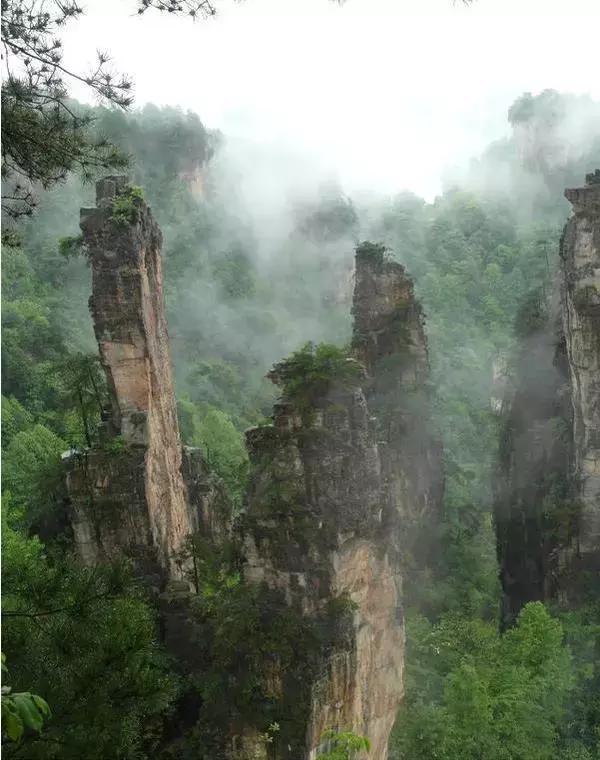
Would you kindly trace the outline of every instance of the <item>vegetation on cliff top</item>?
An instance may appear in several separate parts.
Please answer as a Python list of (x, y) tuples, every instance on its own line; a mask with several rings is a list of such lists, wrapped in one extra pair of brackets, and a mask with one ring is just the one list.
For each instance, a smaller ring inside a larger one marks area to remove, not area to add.
[(381, 244), (365, 241), (357, 245), (356, 250), (356, 255), (357, 261), (364, 260), (379, 266), (383, 263), (385, 254), (388, 249), (385, 245)]
[(306, 342), (301, 348), (286, 359), (275, 364), (268, 376), (277, 385), (281, 387), (284, 400), (289, 401), (305, 420), (309, 420), (315, 408), (326, 402), (329, 394), (336, 389), (347, 389), (357, 384), (363, 372), (359, 363), (349, 357), (347, 351), (331, 344)]
[(112, 202), (111, 213), (111, 218), (117, 225), (122, 226), (135, 223), (139, 217), (139, 209), (144, 197), (142, 188), (138, 186), (129, 186), (117, 195)]

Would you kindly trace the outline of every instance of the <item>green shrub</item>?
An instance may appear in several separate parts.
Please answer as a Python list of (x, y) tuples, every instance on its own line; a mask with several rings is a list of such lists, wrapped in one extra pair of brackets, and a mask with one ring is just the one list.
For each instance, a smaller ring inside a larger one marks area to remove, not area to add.
[(356, 246), (356, 253), (357, 261), (364, 260), (377, 265), (383, 264), (384, 259), (384, 255), (387, 249), (385, 245), (373, 243), (365, 241)]
[(340, 732), (333, 730), (329, 730), (324, 732), (321, 738), (321, 746), (323, 749), (317, 756), (317, 760), (357, 760), (362, 757), (367, 757), (371, 746), (369, 739), (349, 731)]
[(276, 364), (268, 375), (274, 383), (280, 386), (284, 400), (290, 401), (305, 421), (309, 421), (315, 407), (323, 401), (334, 386), (347, 388), (355, 384), (361, 374), (360, 365), (348, 356), (344, 350), (334, 345), (322, 343), (317, 345), (309, 341), (288, 358)]
[(113, 200), (111, 218), (114, 222), (120, 226), (125, 226), (137, 222), (139, 217), (139, 210), (144, 197), (142, 188), (137, 186), (130, 186)]
[(125, 441), (121, 435), (118, 435), (103, 443), (102, 447), (108, 454), (112, 455), (117, 456), (122, 453), (126, 449), (126, 445)]

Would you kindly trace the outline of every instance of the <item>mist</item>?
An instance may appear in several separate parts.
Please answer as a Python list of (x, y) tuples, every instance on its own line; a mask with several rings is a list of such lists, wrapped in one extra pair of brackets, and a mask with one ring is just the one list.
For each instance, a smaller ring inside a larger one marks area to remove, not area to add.
[[(71, 66), (87, 67), (92, 49), (109, 49), (116, 69), (130, 73), (135, 79), (136, 102), (178, 106), (198, 112), (208, 126), (259, 145), (284, 146), (335, 172), (350, 194), (371, 188), (390, 193), (407, 188), (431, 201), (440, 188), (444, 167), (476, 156), (490, 141), (507, 135), (506, 108), (525, 91), (538, 92), (549, 87), (575, 93), (600, 94), (592, 55), (594, 48), (594, 1), (576, 0), (566, 8), (563, 2), (534, 0), (525, 7), (515, 0), (484, 0), (467, 7), (449, 0), (404, 1), (382, 0), (350, 0), (342, 5), (324, 0), (221, 2), (216, 18), (191, 23), (184, 18), (129, 14), (120, 0), (88, 2), (85, 18), (66, 31), (65, 46)], [(74, 96), (88, 97), (82, 87)]]
[[(574, 409), (589, 389), (584, 425), (593, 417), (596, 295), (589, 229), (578, 228), (563, 189), (581, 186), (600, 163), (600, 83), (597, 76), (597, 0), (403, 0), (217, 0), (217, 16), (197, 21), (153, 8), (138, 16), (133, 0), (89, 0), (85, 14), (64, 26), (64, 64), (84, 72), (96, 47), (111, 53), (114, 70), (132, 75), (136, 99), (129, 111), (95, 99), (82, 83), (69, 88), (69, 108), (90, 118), (90, 134), (127, 153), (128, 186), (97, 209), (110, 251), (96, 251), (92, 227), (80, 236), (79, 209), (95, 206), (93, 182), (72, 172), (46, 190), (36, 186), (35, 214), (12, 222), (3, 260), (3, 461), (9, 576), (8, 646), (11, 683), (24, 692), (49, 696), (56, 722), (27, 733), (10, 757), (24, 757), (32, 741), (41, 760), (69, 757), (137, 758), (301, 757), (311, 709), (337, 722), (325, 744), (316, 734), (312, 758), (346, 729), (376, 733), (373, 760), (494, 760), (507, 757), (592, 759), (598, 753), (598, 662), (598, 595), (578, 588), (567, 608), (556, 578), (575, 553), (580, 501)], [(130, 441), (106, 411), (115, 381), (104, 378), (89, 307), (102, 301), (100, 355), (108, 363), (136, 354), (123, 372), (136, 395), (140, 345), (157, 380), (132, 414), (141, 435)], [(94, 608), (74, 603), (109, 566), (82, 567), (77, 535), (102, 558), (106, 546), (135, 569), (131, 579), (94, 595)], [(588, 380), (573, 392), (569, 350)], [(149, 574), (159, 533), (165, 568)], [(160, 256), (147, 257), (159, 238), (153, 218), (163, 234)], [(102, 274), (92, 293), (90, 261)], [(368, 748), (366, 737), (349, 735), (356, 747)], [(74, 472), (81, 473), (81, 492), (72, 490)], [(586, 329), (563, 327), (573, 315)], [(594, 177), (583, 192), (597, 199)], [(244, 755), (246, 733), (257, 745)]]

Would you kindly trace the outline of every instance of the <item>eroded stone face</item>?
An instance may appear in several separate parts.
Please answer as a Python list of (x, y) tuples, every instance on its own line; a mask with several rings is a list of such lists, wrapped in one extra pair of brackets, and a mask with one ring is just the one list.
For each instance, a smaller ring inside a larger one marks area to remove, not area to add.
[[(369, 334), (358, 355), (373, 374), (368, 378), (353, 359), (348, 359), (359, 371), (354, 380), (331, 382), (306, 415), (285, 398), (274, 407), (273, 424), (249, 430), (246, 436), (252, 469), (241, 535), (232, 536), (242, 544), (245, 582), (256, 585), (266, 615), (289, 615), (299, 631), (310, 631), (306, 641), (298, 641), (298, 652), (270, 652), (263, 670), (265, 693), (281, 705), (286, 721), (275, 747), (281, 760), (314, 760), (326, 729), (351, 730), (369, 737), (372, 745), (371, 760), (386, 760), (388, 739), (403, 692), (404, 625), (402, 610), (401, 549), (405, 527), (435, 514), (441, 494), (441, 466), (434, 488), (427, 479), (439, 453), (427, 433), (416, 436), (415, 415), (403, 398), (427, 379), (428, 365), (421, 313), (412, 295), (412, 285), (399, 265), (386, 262), (357, 270), (356, 320)], [(132, 558), (142, 573), (171, 589), (160, 595), (165, 645), (179, 658), (183, 668), (203, 670), (195, 658), (194, 637), (199, 634), (189, 608), (190, 589), (174, 559), (186, 536), (199, 530), (218, 544), (232, 537), (230, 505), (199, 451), (180, 447), (163, 299), (160, 257), (161, 234), (148, 208), (138, 196), (127, 201), (129, 190), (125, 178), (113, 177), (98, 183), (97, 208), (82, 211), (82, 228), (93, 272), (92, 317), (112, 400), (108, 446), (70, 455), (66, 463), (75, 539), (81, 557), (87, 563), (104, 562), (124, 555)], [(222, 735), (232, 757), (258, 751), (264, 726), (232, 716)], [(388, 435), (375, 417), (368, 397), (377, 402), (383, 378), (390, 380), (398, 414), (387, 415)], [(401, 362), (382, 374), (380, 363), (401, 353)]]
[(140, 194), (130, 188), (125, 177), (109, 177), (97, 183), (97, 208), (81, 210), (81, 227), (92, 270), (92, 292), (90, 306), (101, 359), (108, 383), (111, 405), (108, 431), (121, 446), (108, 445), (71, 457), (68, 463), (68, 486), (71, 499), (75, 540), (84, 561), (107, 561), (124, 553), (145, 566), (142, 556), (149, 556), (166, 578), (178, 577), (181, 570), (175, 560), (187, 537), (197, 530), (223, 535), (230, 526), (227, 499), (198, 452), (186, 450), (182, 457), (164, 303), (161, 258), (161, 232)]
[(590, 175), (590, 183), (583, 187), (565, 190), (565, 195), (573, 205), (573, 214), (566, 227), (562, 247), (563, 291), (563, 321), (569, 368), (574, 419), (574, 444), (576, 476), (579, 482), (581, 505), (578, 551), (584, 566), (590, 566), (600, 571), (600, 184), (593, 181), (595, 175)]
[(323, 732), (328, 729), (351, 730), (371, 738), (373, 758), (385, 758), (389, 736), (403, 692), (404, 631), (401, 602), (401, 577), (394, 555), (390, 555), (383, 514), (385, 498), (374, 425), (361, 388), (334, 388), (320, 403), (309, 423), (294, 412), (290, 405), (277, 406), (273, 424), (247, 432), (254, 473), (250, 493), (245, 535), (246, 581), (264, 584), (283, 593), (287, 604), (309, 617), (323, 612), (332, 599), (344, 599), (354, 608), (347, 639), (339, 641), (332, 651), (316, 653), (321, 658), (305, 707), (306, 746), (301, 754), (288, 757), (316, 758)]
[(321, 737), (326, 729), (353, 727), (356, 733), (368, 736), (371, 742), (370, 757), (386, 759), (389, 738), (403, 693), (404, 636), (401, 602), (401, 580), (397, 571), (375, 541), (348, 541), (334, 556), (336, 594), (347, 594), (357, 606), (355, 622), (355, 645), (353, 650), (334, 654), (329, 662), (327, 675), (316, 682), (312, 691), (311, 718), (308, 735), (309, 760), (317, 757)]
[(501, 420), (500, 460), (494, 484), (494, 513), (501, 585), (503, 590), (502, 617), (505, 624), (513, 623), (524, 605), (530, 601), (555, 599), (559, 588), (559, 557), (571, 544), (573, 537), (571, 525), (566, 522), (561, 530), (556, 524), (562, 503), (566, 503), (572, 496), (569, 474), (572, 451), (571, 437), (572, 415), (559, 300), (557, 297), (548, 324), (540, 327), (524, 338), (515, 362), (514, 374), (503, 405)]
[(353, 354), (365, 365), (369, 378), (365, 385), (365, 393), (371, 412), (375, 418), (387, 501), (386, 518), (390, 532), (394, 537), (401, 560), (411, 556), (413, 564), (427, 564), (428, 558), (435, 553), (435, 541), (431, 539), (439, 522), (444, 488), (444, 481), (441, 444), (432, 428), (427, 384), (430, 372), (427, 343), (422, 310), (414, 295), (413, 284), (402, 265), (387, 258), (382, 246), (367, 244), (357, 248), (355, 286), (352, 312), (354, 317)]
[(422, 310), (414, 295), (413, 284), (402, 265), (387, 258), (382, 247), (373, 245), (367, 249), (358, 249), (356, 259), (355, 284), (352, 311), (354, 317), (353, 346), (356, 355), (364, 365), (372, 378), (376, 375), (383, 360), (388, 357), (397, 357), (405, 360), (398, 364), (397, 381), (404, 383), (423, 384), (429, 377), (429, 366)]
[(110, 562), (120, 556), (132, 559), (145, 575), (162, 572), (156, 548), (153, 543), (146, 501), (145, 462), (145, 452), (141, 447), (117, 452), (98, 450), (72, 453), (66, 461), (67, 488), (71, 501), (71, 520), (76, 548), (80, 557), (85, 564), (92, 565)]
[(591, 577), (593, 584), (600, 569), (600, 186), (595, 175), (590, 175), (585, 186), (564, 191), (574, 210), (566, 226), (561, 243), (561, 263), (547, 323), (525, 338), (518, 359), (513, 391), (506, 404), (499, 473), (496, 482), (495, 513), (501, 578), (504, 595), (503, 621), (512, 623), (524, 604), (532, 600), (557, 601), (567, 607), (580, 597)]

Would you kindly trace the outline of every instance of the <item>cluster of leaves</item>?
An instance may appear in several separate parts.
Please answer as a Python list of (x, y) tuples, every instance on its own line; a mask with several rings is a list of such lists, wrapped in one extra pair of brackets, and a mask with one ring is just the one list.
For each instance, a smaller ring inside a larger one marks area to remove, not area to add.
[(365, 240), (356, 247), (356, 252), (357, 260), (363, 259), (375, 265), (382, 264), (384, 260), (384, 255), (387, 249), (385, 245), (377, 243), (373, 243)]
[(119, 454), (123, 453), (126, 448), (126, 443), (124, 439), (120, 434), (111, 438), (103, 443), (103, 450), (109, 454), (114, 456), (118, 456)]
[[(26, 729), (40, 733), (44, 723), (51, 715), (50, 707), (42, 697), (28, 692), (13, 692), (11, 687), (3, 683), (1, 699), (2, 723), (3, 730), (8, 738), (13, 742), (20, 743)], [(2, 672), (4, 681), (8, 675), (8, 670), (5, 663), (6, 657), (2, 652)]]
[[(3, 489), (11, 493), (14, 512), (23, 526), (37, 523), (41, 519), (48, 520), (58, 511), (64, 494), (63, 473), (61, 465), (61, 454), (66, 450), (66, 444), (48, 428), (40, 424), (26, 427), (13, 436), (2, 456), (2, 481)], [(3, 400), (3, 411), (19, 403)]]
[(92, 445), (104, 400), (104, 381), (100, 373), (97, 358), (83, 355), (74, 355), (70, 359), (52, 364), (50, 376), (53, 382), (55, 410), (26, 407), (14, 396), (2, 397), (2, 429), (3, 439), (2, 462), (2, 488), (11, 492), (13, 508), (19, 515), (23, 525), (51, 523), (60, 513), (64, 496), (64, 476), (61, 459), (62, 453), (75, 446)]
[(358, 760), (362, 757), (368, 757), (368, 753), (371, 748), (371, 744), (368, 738), (349, 731), (338, 731), (331, 729), (323, 733), (320, 739), (322, 748), (317, 756), (317, 760)]
[(201, 448), (209, 466), (222, 480), (235, 507), (241, 507), (247, 478), (248, 457), (243, 438), (229, 416), (208, 404), (196, 405), (188, 399), (183, 398), (178, 403), (178, 413), (182, 438), (185, 444)]
[(216, 12), (215, 3), (211, 0), (138, 0), (138, 13), (141, 14), (145, 12), (150, 8), (154, 8), (160, 11), (172, 14), (186, 14), (193, 18), (200, 16), (213, 16)]
[(526, 294), (516, 313), (514, 324), (515, 335), (519, 338), (525, 338), (537, 331), (545, 325), (548, 317), (546, 299), (542, 289), (536, 288)]
[(59, 239), (58, 244), (59, 253), (66, 259), (72, 258), (80, 255), (84, 245), (82, 235), (75, 236), (66, 236)]
[(597, 584), (592, 579), (588, 601), (577, 608), (561, 614), (561, 619), (567, 643), (572, 654), (573, 678), (573, 688), (559, 727), (561, 738), (560, 745), (564, 755), (569, 760), (595, 760), (600, 754), (600, 607)]
[(5, 52), (6, 77), (2, 89), (2, 176), (5, 186), (2, 208), (9, 215), (14, 217), (31, 213), (35, 203), (32, 187), (38, 183), (45, 188), (65, 179), (70, 172), (78, 170), (89, 178), (96, 169), (122, 167), (127, 158), (104, 138), (91, 138), (89, 130), (91, 120), (68, 100), (68, 83), (75, 80), (83, 82), (102, 98), (122, 108), (127, 108), (132, 103), (131, 82), (127, 77), (114, 75), (108, 66), (109, 60), (107, 54), (99, 53), (96, 67), (86, 75), (72, 71), (65, 67), (61, 40), (58, 35), (64, 25), (82, 14), (82, 9), (74, 0), (46, 3), (33, 0), (24, 3), (19, 0), (3, 0), (2, 5), (2, 41)]
[(138, 186), (130, 186), (116, 196), (112, 202), (111, 213), (111, 218), (118, 226), (125, 226), (138, 222), (140, 207), (144, 197), (142, 188)]
[(559, 756), (560, 737), (559, 727), (572, 693), (572, 663), (569, 651), (563, 644), (563, 632), (560, 622), (551, 616), (541, 603), (530, 603), (521, 612), (516, 627), (500, 635), (495, 624), (450, 615), (434, 625), (420, 615), (409, 616), (407, 690), (406, 706), (401, 710), (395, 730), (390, 757), (394, 760), (428, 760), (433, 757), (445, 760), (485, 758), (491, 760), (514, 758), (548, 760)]
[(26, 408), (32, 422), (43, 424), (72, 446), (91, 444), (106, 399), (105, 379), (96, 353), (88, 352), (93, 340), (90, 320), (85, 313), (85, 293), (89, 291), (89, 271), (82, 260), (66, 261), (56, 250), (56, 238), (50, 253), (47, 248), (48, 244), (43, 238), (39, 242), (34, 239), (26, 246), (3, 246), (2, 314), (3, 318), (2, 371), (3, 394)]
[[(2, 0), (2, 31), (3, 59), (6, 70), (2, 90), (2, 146), (3, 212), (13, 218), (31, 214), (37, 204), (34, 189), (36, 185), (47, 188), (65, 180), (71, 172), (78, 171), (84, 179), (90, 180), (99, 170), (121, 168), (127, 165), (129, 157), (112, 142), (91, 129), (93, 121), (90, 109), (83, 109), (69, 99), (69, 87), (76, 82), (84, 83), (100, 100), (120, 109), (128, 109), (133, 102), (132, 83), (128, 77), (112, 71), (109, 55), (98, 51), (96, 65), (87, 72), (76, 71), (66, 66), (60, 33), (66, 24), (81, 17), (84, 11), (76, 0)], [(215, 15), (213, 0), (136, 0), (139, 15), (151, 9), (193, 18)]]

